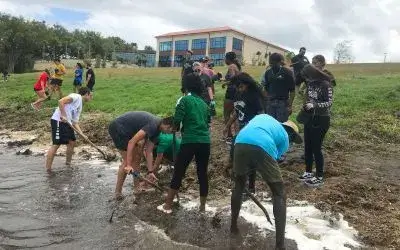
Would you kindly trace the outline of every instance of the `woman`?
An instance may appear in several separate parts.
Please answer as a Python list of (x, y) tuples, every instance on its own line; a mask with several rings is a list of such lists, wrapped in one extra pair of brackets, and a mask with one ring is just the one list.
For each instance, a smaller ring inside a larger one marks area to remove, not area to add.
[(75, 75), (73, 84), (74, 88), (74, 92), (77, 93), (79, 89), (80, 87), (81, 89), (83, 78), (83, 67), (81, 63), (77, 63), (75, 69)]
[[(263, 96), (261, 88), (257, 82), (247, 73), (240, 73), (231, 79), (231, 83), (236, 87), (237, 91), (236, 99), (234, 103), (234, 111), (231, 116), (225, 127), (224, 131), (224, 135), (227, 134), (232, 124), (237, 120), (239, 125), (239, 130), (246, 126), (249, 121), (259, 114), (264, 113), (263, 105), (262, 104)], [(255, 194), (255, 172), (249, 175), (249, 191)], [(231, 146), (230, 157), (230, 165), (226, 171), (232, 166), (233, 159), (234, 145), (235, 137)]]
[(326, 61), (323, 55), (317, 55), (312, 58), (312, 64), (317, 68), (322, 71), (330, 77), (330, 82), (333, 87), (336, 86), (336, 82), (335, 78), (331, 72), (326, 69), (325, 70), (326, 62)]
[[(226, 81), (222, 86), (224, 89), (227, 84), (227, 89), (225, 94), (224, 107), (224, 121), (226, 125), (230, 118), (231, 113), (234, 109), (234, 102), (236, 93), (236, 89), (235, 87), (230, 81), (233, 77), (239, 74), (241, 70), (241, 65), (238, 60), (235, 52), (228, 52), (225, 56), (225, 62), (228, 66), (228, 71), (225, 77), (225, 81)], [(232, 139), (232, 129), (229, 129), (227, 134), (226, 141), (229, 145), (231, 143)]]
[[(306, 185), (314, 187), (317, 187), (323, 184), (324, 166), (324, 160), (322, 152), (322, 144), (325, 136), (330, 126), (330, 110), (333, 100), (333, 90), (330, 81), (331, 80), (330, 76), (326, 74), (311, 64), (304, 67), (302, 72), (307, 81), (306, 101), (303, 107), (304, 111), (308, 112), (310, 119), (304, 123), (304, 129), (305, 158), (306, 170), (304, 174), (299, 177), (300, 180), (304, 180)], [(316, 165), (316, 175), (314, 176), (312, 172), (312, 168), (314, 160)]]
[(181, 99), (176, 107), (174, 118), (174, 124), (177, 129), (182, 121), (184, 129), (182, 136), (181, 146), (176, 161), (174, 171), (167, 197), (165, 203), (157, 207), (157, 209), (167, 214), (172, 213), (172, 207), (173, 199), (177, 193), (180, 187), (188, 167), (194, 156), (197, 167), (197, 172), (200, 189), (200, 212), (205, 211), (206, 200), (208, 193), (208, 178), (207, 174), (210, 151), (210, 134), (208, 126), (209, 122), (209, 109), (207, 105), (201, 97), (202, 91), (202, 85), (200, 77), (196, 74), (192, 73), (184, 76), (183, 81), (185, 87), (189, 93)]
[(43, 102), (48, 99), (46, 92), (47, 84), (49, 80), (49, 77), (50, 73), (48, 69), (45, 69), (44, 72), (41, 73), (38, 80), (34, 85), (34, 90), (38, 97), (38, 98), (35, 102), (31, 103), (31, 106), (34, 110), (39, 111), (41, 107)]

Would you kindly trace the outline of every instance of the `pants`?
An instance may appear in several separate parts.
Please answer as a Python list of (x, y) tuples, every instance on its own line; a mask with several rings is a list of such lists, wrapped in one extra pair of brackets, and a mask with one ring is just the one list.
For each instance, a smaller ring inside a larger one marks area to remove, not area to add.
[[(256, 171), (254, 168), (249, 172), (248, 177), (248, 188), (250, 192), (255, 193), (255, 185), (256, 175)], [(234, 154), (234, 150), (235, 146), (236, 135), (235, 135), (232, 140), (232, 142), (230, 150), (230, 162), (233, 163)]]
[(273, 159), (261, 148), (256, 146), (245, 144), (236, 144), (234, 152), (234, 178), (235, 184), (231, 199), (231, 206), (232, 226), (237, 226), (237, 220), (240, 212), (242, 201), (242, 194), (245, 189), (246, 180), (248, 175), (253, 169), (258, 171), (271, 190), (273, 203), (273, 211), (275, 219), (276, 235), (276, 248), (284, 248), (286, 217), (286, 197), (283, 183), (278, 163)]
[(288, 106), (288, 100), (280, 100), (274, 99), (276, 100), (268, 100), (266, 106), (266, 113), (271, 116), (273, 117), (280, 122), (285, 122), (287, 121), (289, 117)]
[(171, 181), (170, 188), (177, 190), (181, 187), (182, 180), (185, 175), (187, 169), (194, 156), (196, 162), (197, 170), (197, 174), (200, 187), (200, 196), (205, 198), (208, 194), (208, 178), (207, 173), (208, 169), (208, 165), (210, 154), (210, 143), (189, 143), (187, 144), (182, 144), (175, 164), (173, 176)]
[(322, 152), (322, 144), (325, 136), (330, 126), (330, 116), (321, 116), (315, 115), (309, 122), (304, 125), (304, 134), (305, 156), (306, 172), (312, 172), (313, 161), (315, 160), (316, 168), (316, 177), (323, 177), (324, 169), (324, 160)]

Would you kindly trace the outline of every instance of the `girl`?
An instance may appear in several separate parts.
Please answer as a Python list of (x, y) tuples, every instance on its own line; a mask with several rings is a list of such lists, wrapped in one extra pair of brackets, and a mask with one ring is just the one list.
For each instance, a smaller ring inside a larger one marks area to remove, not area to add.
[(73, 84), (74, 88), (74, 92), (77, 93), (79, 89), (80, 89), (82, 85), (83, 75), (83, 67), (81, 63), (77, 63), (75, 69), (75, 75)]
[[(225, 77), (226, 82), (222, 85), (222, 89), (223, 87), (224, 89), (227, 84), (227, 88), (225, 96), (224, 105), (224, 121), (226, 125), (230, 118), (230, 116), (234, 108), (234, 102), (236, 93), (236, 89), (235, 87), (230, 81), (233, 77), (239, 74), (241, 70), (241, 65), (238, 60), (235, 52), (228, 52), (225, 56), (225, 62), (228, 66), (228, 71)], [(232, 138), (232, 130), (230, 129), (227, 134), (226, 141), (229, 144), (231, 144)]]
[[(322, 152), (322, 144), (325, 136), (330, 126), (330, 107), (332, 106), (333, 98), (333, 93), (330, 76), (326, 74), (311, 64), (304, 67), (303, 72), (302, 72), (307, 80), (306, 101), (303, 107), (305, 111), (310, 113), (311, 118), (304, 124), (305, 163), (306, 165), (306, 170), (304, 174), (300, 176), (300, 180), (304, 180), (306, 185), (314, 187), (317, 187), (323, 184), (324, 166), (324, 160)], [(316, 174), (314, 177), (312, 173), (312, 168), (314, 160), (316, 165)]]
[(183, 81), (185, 87), (189, 93), (181, 99), (176, 107), (174, 118), (174, 123), (175, 127), (179, 127), (180, 123), (183, 123), (184, 130), (182, 133), (182, 138), (180, 150), (177, 156), (173, 175), (167, 197), (165, 203), (157, 207), (157, 209), (166, 213), (172, 213), (172, 207), (173, 199), (177, 193), (180, 187), (188, 167), (194, 156), (197, 167), (197, 172), (200, 189), (200, 211), (205, 211), (206, 200), (208, 193), (208, 178), (207, 173), (210, 154), (210, 134), (208, 126), (209, 122), (209, 109), (207, 105), (201, 97), (202, 91), (202, 83), (200, 77), (196, 74), (192, 73), (184, 76)]
[(323, 55), (317, 55), (312, 58), (312, 64), (317, 68), (322, 71), (330, 77), (330, 82), (332, 86), (336, 86), (336, 82), (335, 78), (331, 72), (326, 69), (325, 70), (326, 61)]
[(47, 84), (49, 80), (49, 77), (50, 73), (48, 69), (45, 69), (44, 72), (41, 73), (38, 80), (34, 85), (34, 90), (38, 97), (38, 98), (35, 102), (31, 103), (31, 106), (34, 110), (39, 111), (41, 107), (43, 102), (48, 99), (46, 92)]

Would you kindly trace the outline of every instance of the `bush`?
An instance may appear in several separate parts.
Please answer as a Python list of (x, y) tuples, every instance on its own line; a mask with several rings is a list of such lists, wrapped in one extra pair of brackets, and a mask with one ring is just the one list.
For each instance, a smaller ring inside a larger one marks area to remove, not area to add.
[(112, 64), (112, 68), (117, 68), (117, 64), (118, 62), (117, 61), (113, 61)]
[(106, 59), (105, 57), (102, 61), (101, 66), (102, 68), (106, 68)]

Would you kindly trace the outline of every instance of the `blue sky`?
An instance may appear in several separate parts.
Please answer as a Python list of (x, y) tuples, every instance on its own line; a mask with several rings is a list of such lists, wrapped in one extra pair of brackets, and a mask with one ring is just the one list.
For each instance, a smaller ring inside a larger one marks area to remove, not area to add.
[[(45, 21), (52, 24), (55, 23), (66, 25), (70, 24), (74, 26), (75, 26), (80, 23), (84, 23), (89, 17), (89, 13), (88, 12), (69, 9), (63, 8), (51, 8), (48, 10), (49, 14), (42, 16), (38, 16), (37, 18)], [(68, 29), (70, 27), (64, 27)]]

